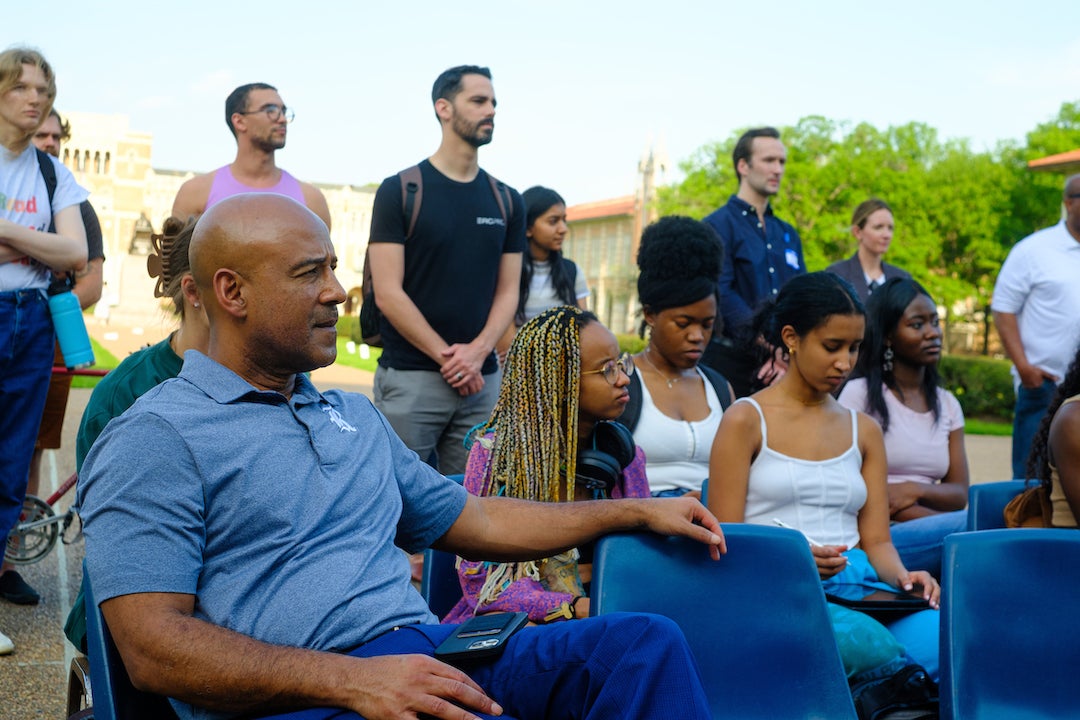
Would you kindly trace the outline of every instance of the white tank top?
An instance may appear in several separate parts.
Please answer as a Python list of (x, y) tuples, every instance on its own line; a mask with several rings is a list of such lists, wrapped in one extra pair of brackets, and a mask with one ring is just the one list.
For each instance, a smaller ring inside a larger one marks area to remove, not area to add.
[(711, 447), (723, 414), (722, 406), (714, 388), (699, 368), (695, 368), (704, 386), (709, 413), (703, 420), (690, 422), (671, 418), (657, 408), (644, 381), (640, 382), (642, 393), (641, 413), (634, 434), (635, 442), (645, 451), (647, 475), (651, 493), (675, 489), (700, 490), (703, 482), (708, 475)]
[(866, 486), (861, 474), (862, 455), (858, 448), (857, 412), (851, 409), (852, 444), (842, 455), (824, 460), (814, 461), (791, 457), (768, 447), (767, 427), (762, 409), (753, 398), (742, 398), (736, 401), (750, 403), (758, 413), (761, 423), (762, 446), (750, 469), (744, 522), (770, 526), (776, 517), (819, 542), (828, 545), (845, 545), (852, 548), (859, 544), (857, 516), (867, 499)]

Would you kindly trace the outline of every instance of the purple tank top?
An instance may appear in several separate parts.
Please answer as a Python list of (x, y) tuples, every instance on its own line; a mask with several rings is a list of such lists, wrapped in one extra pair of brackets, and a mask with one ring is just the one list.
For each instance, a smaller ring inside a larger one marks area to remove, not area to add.
[(230, 166), (226, 165), (215, 171), (211, 188), (207, 199), (206, 210), (221, 200), (234, 195), (252, 192), (277, 193), (294, 199), (302, 204), (306, 204), (300, 184), (294, 177), (282, 169), (279, 181), (271, 187), (261, 188), (250, 187), (241, 183), (234, 178), (231, 172)]

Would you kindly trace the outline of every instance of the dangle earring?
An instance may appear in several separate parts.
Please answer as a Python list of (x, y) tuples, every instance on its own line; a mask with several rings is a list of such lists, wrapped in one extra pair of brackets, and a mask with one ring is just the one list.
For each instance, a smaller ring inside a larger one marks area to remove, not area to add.
[(893, 363), (894, 353), (891, 346), (886, 346), (883, 355), (883, 359), (882, 368), (885, 373), (891, 373), (893, 369)]

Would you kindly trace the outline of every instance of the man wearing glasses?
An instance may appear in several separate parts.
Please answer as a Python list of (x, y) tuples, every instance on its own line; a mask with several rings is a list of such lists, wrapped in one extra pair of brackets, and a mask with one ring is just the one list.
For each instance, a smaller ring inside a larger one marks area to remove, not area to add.
[(172, 214), (181, 219), (200, 214), (224, 198), (241, 193), (264, 192), (282, 194), (304, 204), (324, 221), (329, 229), (331, 221), (328, 205), (322, 193), (311, 184), (301, 182), (275, 164), (275, 151), (285, 147), (288, 124), (294, 119), (294, 111), (286, 107), (276, 88), (264, 83), (250, 83), (237, 88), (227, 97), (225, 105), (225, 120), (237, 143), (237, 154), (234, 162), (213, 172), (192, 178), (182, 185), (174, 201)]
[(1067, 178), (1064, 188), (1065, 217), (1058, 224), (1038, 231), (1018, 242), (1009, 253), (996, 280), (991, 307), (995, 324), (1007, 353), (1013, 363), (1014, 386), (1016, 393), (1012, 446), (1013, 478), (1026, 478), (1026, 461), (1034, 438), (1059, 382), (1064, 375), (1080, 341), (1080, 268), (1080, 173)]

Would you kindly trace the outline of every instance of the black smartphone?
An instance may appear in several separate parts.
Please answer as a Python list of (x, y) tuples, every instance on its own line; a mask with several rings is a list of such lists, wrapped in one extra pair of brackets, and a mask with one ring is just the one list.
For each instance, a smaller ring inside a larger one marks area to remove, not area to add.
[(500, 654), (505, 648), (505, 642), (528, 622), (528, 614), (524, 612), (487, 614), (474, 617), (462, 624), (443, 642), (436, 649), (434, 655), (438, 659), (451, 664), (490, 657)]

